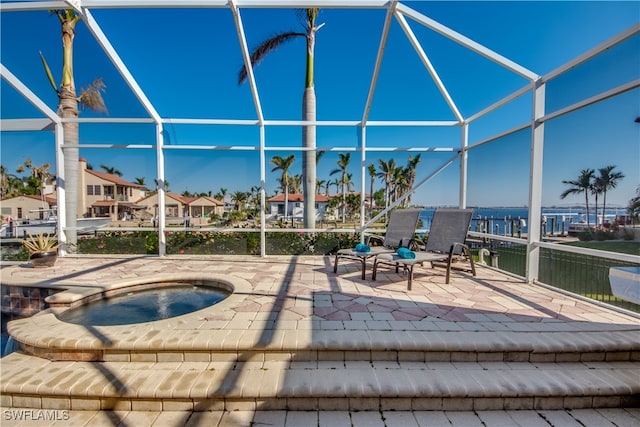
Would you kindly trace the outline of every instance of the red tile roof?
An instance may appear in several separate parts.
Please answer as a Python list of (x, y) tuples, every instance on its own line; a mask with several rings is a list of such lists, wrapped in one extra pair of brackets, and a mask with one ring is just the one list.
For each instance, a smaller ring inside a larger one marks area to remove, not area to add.
[(104, 180), (120, 185), (130, 187), (135, 187), (140, 188), (145, 186), (139, 184), (130, 182), (123, 179), (115, 175), (88, 169), (84, 170), (92, 175)]
[[(304, 202), (304, 196), (301, 194), (293, 193), (288, 195), (288, 202)], [(268, 199), (267, 198), (267, 202), (284, 202), (285, 198), (285, 194), (278, 194)], [(333, 197), (320, 194), (316, 194), (316, 202), (327, 202)]]

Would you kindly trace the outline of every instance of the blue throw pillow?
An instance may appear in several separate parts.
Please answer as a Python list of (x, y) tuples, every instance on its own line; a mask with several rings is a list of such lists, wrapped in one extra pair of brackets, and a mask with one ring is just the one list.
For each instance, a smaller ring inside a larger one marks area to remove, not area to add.
[(407, 248), (402, 247), (398, 249), (396, 253), (400, 258), (409, 259), (415, 259), (416, 255), (415, 252), (412, 251)]
[(362, 244), (357, 244), (354, 250), (358, 252), (370, 252), (371, 250), (371, 249), (368, 245), (364, 244), (360, 243)]

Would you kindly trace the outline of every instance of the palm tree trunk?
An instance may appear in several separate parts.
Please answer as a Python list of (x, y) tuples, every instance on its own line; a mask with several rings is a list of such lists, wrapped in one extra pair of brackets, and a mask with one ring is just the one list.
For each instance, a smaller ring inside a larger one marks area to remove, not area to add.
[(373, 210), (374, 190), (374, 179), (372, 176), (370, 183), (370, 194), (369, 213), (369, 218), (373, 218)]
[[(63, 122), (64, 142), (64, 159), (65, 179), (63, 184), (65, 191), (65, 212), (66, 226), (76, 228), (78, 214), (77, 210), (78, 188), (79, 149), (77, 147), (79, 139), (79, 128), (77, 123), (73, 123)], [(59, 109), (58, 113), (61, 118), (77, 118), (79, 113), (75, 93), (73, 86), (69, 87), (62, 86), (60, 91), (59, 100)], [(66, 230), (67, 248), (67, 253), (75, 253), (77, 250), (77, 230)]]
[[(316, 217), (315, 206), (316, 165), (316, 129), (315, 125), (308, 125), (303, 127), (303, 134), (302, 136), (304, 148), (313, 149), (313, 151), (304, 151), (303, 158), (302, 172), (304, 181), (303, 191), (304, 203), (304, 228), (315, 228), (315, 221)], [(314, 86), (305, 88), (303, 99), (303, 121), (316, 121), (316, 99)]]
[(289, 188), (287, 184), (285, 184), (284, 193), (285, 198), (284, 199), (284, 219), (286, 222), (288, 215), (288, 204)]
[(598, 226), (598, 195), (599, 194), (595, 193), (595, 204), (594, 208), (596, 216), (595, 217), (595, 222), (594, 226), (597, 230)]
[(586, 213), (587, 225), (587, 229), (590, 229), (589, 209), (588, 198), (588, 193), (585, 189), (585, 201)]
[(342, 184), (342, 222), (344, 223), (346, 222), (346, 218), (345, 214), (346, 210), (346, 186), (345, 179), (346, 179), (343, 175)]

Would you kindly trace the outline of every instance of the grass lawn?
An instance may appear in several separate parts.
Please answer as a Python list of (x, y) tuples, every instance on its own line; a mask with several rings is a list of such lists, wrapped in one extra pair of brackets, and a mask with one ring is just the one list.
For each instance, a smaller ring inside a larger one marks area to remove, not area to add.
[(578, 241), (566, 243), (568, 245), (593, 249), (636, 255), (640, 255), (640, 241), (619, 241)]

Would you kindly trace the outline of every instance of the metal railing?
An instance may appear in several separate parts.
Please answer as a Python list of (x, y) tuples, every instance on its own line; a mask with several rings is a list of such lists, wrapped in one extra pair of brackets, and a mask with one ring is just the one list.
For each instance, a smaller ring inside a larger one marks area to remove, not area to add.
[[(640, 313), (640, 305), (620, 299), (613, 294), (609, 279), (609, 272), (611, 267), (635, 267), (640, 266), (640, 256), (585, 248), (556, 243), (538, 242), (534, 245), (540, 247), (538, 279), (535, 281), (597, 301), (606, 303), (632, 311)], [(495, 268), (523, 278), (526, 276), (526, 267), (527, 245), (526, 240), (472, 232), (471, 234), (476, 240), (475, 248), (485, 247), (497, 256), (498, 263)]]

